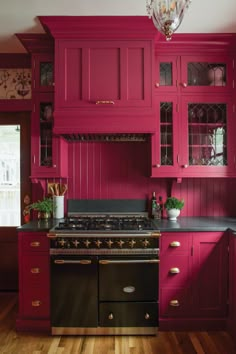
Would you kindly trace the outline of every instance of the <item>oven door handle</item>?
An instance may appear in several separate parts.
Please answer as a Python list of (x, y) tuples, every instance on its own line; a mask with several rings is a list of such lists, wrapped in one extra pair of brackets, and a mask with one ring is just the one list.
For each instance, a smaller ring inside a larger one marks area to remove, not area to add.
[(60, 265), (67, 264), (77, 264), (88, 265), (92, 263), (92, 261), (87, 259), (75, 260), (68, 260), (60, 259), (56, 259), (55, 261), (54, 259), (54, 264)]
[(105, 265), (110, 264), (140, 264), (140, 263), (144, 264), (146, 263), (151, 264), (149, 263), (154, 264), (158, 263), (161, 261), (158, 259), (144, 259), (126, 260), (115, 260), (105, 259), (101, 259), (100, 261), (99, 259), (99, 264)]

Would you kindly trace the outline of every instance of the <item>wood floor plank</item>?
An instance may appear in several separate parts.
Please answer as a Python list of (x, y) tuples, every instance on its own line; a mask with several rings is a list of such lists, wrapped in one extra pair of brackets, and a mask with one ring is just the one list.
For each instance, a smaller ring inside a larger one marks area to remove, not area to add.
[(0, 354), (236, 354), (236, 348), (232, 339), (227, 332), (159, 332), (157, 336), (54, 336), (37, 333), (21, 333), (15, 331), (15, 323), (17, 312), (17, 294), (8, 294), (0, 293)]

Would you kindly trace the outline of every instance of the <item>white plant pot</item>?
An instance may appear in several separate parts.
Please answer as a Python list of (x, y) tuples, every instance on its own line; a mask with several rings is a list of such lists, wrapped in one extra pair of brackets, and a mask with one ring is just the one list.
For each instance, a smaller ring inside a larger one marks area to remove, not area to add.
[(167, 214), (169, 220), (173, 221), (177, 220), (177, 218), (180, 214), (180, 210), (178, 209), (170, 209), (168, 210), (168, 209), (166, 210)]

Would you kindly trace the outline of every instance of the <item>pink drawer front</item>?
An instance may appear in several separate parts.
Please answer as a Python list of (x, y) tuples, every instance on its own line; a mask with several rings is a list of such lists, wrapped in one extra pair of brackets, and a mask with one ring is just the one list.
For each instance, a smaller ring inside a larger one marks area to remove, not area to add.
[(23, 241), (22, 246), (23, 244), (23, 252), (34, 252), (49, 251), (49, 240), (46, 235), (46, 233), (34, 233), (30, 234), (29, 232), (29, 235), (25, 233), (25, 234), (22, 241)]

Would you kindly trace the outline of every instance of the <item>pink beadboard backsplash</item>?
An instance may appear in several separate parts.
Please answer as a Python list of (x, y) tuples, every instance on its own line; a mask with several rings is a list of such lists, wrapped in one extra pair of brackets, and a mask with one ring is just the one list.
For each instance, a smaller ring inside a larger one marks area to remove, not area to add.
[(170, 193), (170, 187), (172, 184), (172, 196), (185, 199), (185, 205), (181, 213), (182, 216), (236, 216), (236, 205), (235, 201), (236, 193), (236, 179), (209, 178), (184, 178), (181, 183), (177, 183), (175, 179), (166, 178), (149, 178), (151, 154), (149, 142), (123, 142), (115, 143), (111, 142), (107, 143), (91, 142), (69, 143), (69, 168), (68, 191), (67, 197), (71, 199), (144, 199), (151, 198), (152, 191), (155, 191), (157, 196), (163, 196), (163, 202)]

